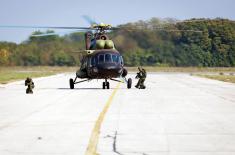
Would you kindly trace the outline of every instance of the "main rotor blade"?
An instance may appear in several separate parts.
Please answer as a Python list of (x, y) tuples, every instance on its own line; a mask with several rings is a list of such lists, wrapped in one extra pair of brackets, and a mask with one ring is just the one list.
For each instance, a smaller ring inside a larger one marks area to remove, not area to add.
[(167, 27), (157, 27), (147, 28), (133, 27), (134, 28), (128, 27), (119, 27), (115, 28), (112, 28), (112, 30), (123, 30), (121, 29), (131, 31), (139, 30), (148, 31), (159, 31), (174, 32), (190, 32), (201, 33), (204, 31), (196, 30), (187, 30), (171, 29), (167, 29)]
[(48, 33), (44, 34), (39, 34), (31, 35), (31, 37), (38, 37), (47, 36), (58, 35), (58, 33)]
[(160, 31), (173, 32), (190, 32), (201, 33), (204, 31), (194, 30), (179, 30), (171, 29), (173, 30), (169, 29), (170, 30), (164, 29), (160, 29), (156, 31)]
[(87, 15), (83, 15), (82, 17), (91, 25), (97, 24), (98, 26), (98, 23), (92, 19)]
[(59, 35), (63, 35), (73, 33), (79, 32), (83, 32), (85, 31), (78, 30), (77, 31), (73, 31), (63, 32), (58, 32), (46, 33), (40, 34), (36, 34), (30, 35), (33, 37), (41, 37), (46, 36)]
[(7, 25), (0, 25), (0, 28), (13, 28), (28, 29), (74, 29), (89, 30), (93, 30), (93, 28), (85, 27), (63, 27), (49, 26), (21, 26)]

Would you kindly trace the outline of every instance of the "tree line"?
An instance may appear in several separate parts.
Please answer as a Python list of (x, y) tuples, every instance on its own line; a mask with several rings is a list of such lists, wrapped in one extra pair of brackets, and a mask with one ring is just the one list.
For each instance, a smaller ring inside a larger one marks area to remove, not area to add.
[[(235, 67), (235, 22), (227, 19), (193, 19), (183, 22), (179, 22), (174, 19), (163, 19), (153, 18), (147, 21), (140, 21), (133, 23), (128, 23), (123, 25), (119, 25), (119, 29), (109, 33), (110, 38), (114, 41), (116, 48), (122, 53), (126, 65), (131, 66), (188, 66), (211, 67)], [(61, 37), (57, 35), (40, 37), (30, 37), (25, 41), (19, 44), (4, 42), (0, 42), (0, 65), (13, 65), (29, 66), (42, 65), (61, 66), (66, 65), (68, 66), (79, 65), (80, 56), (74, 52), (82, 50), (85, 48), (84, 41), (84, 32), (78, 32), (67, 35)], [(42, 34), (42, 32), (38, 31), (32, 34)], [(49, 33), (52, 31), (48, 31), (44, 33)]]

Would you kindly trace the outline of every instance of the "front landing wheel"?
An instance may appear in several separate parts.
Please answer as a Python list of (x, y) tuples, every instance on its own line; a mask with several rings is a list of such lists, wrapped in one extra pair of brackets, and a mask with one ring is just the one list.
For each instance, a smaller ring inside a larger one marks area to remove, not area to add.
[(127, 87), (129, 90), (132, 86), (132, 79), (130, 77), (127, 82)]
[(109, 88), (110, 90), (110, 85), (108, 81), (106, 86), (108, 90)]
[(109, 82), (103, 82), (103, 89), (107, 89), (105, 88), (110, 89), (110, 85)]
[(70, 89), (74, 89), (74, 83), (73, 79), (70, 79), (70, 81), (69, 79)]
[(105, 89), (106, 86), (105, 83), (104, 81), (102, 86), (104, 86), (101, 88)]

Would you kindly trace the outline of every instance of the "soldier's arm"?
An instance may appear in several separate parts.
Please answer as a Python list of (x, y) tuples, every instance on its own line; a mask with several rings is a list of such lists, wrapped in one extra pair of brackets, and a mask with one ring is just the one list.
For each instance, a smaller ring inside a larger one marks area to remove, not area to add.
[(28, 84), (28, 81), (26, 79), (25, 81), (25, 86), (29, 85)]
[(140, 73), (141, 72), (137, 73), (136, 78), (136, 79), (140, 77)]

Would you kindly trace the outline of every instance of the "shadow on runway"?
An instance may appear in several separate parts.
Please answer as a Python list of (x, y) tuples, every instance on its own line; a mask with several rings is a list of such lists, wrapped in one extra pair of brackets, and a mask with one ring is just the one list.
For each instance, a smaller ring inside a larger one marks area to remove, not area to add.
[[(106, 89), (98, 88), (76, 88), (72, 89), (68, 88), (58, 88), (56, 89), (63, 90), (104, 90)], [(109, 88), (112, 89), (116, 89), (114, 88)]]
[[(63, 90), (113, 90), (117, 88), (104, 89), (102, 88), (76, 88), (72, 89), (68, 88), (58, 88), (56, 89)], [(126, 90), (133, 90), (131, 89), (140, 90), (138, 89), (137, 89), (133, 87), (133, 88), (130, 89), (126, 88), (119, 88), (117, 89)]]

